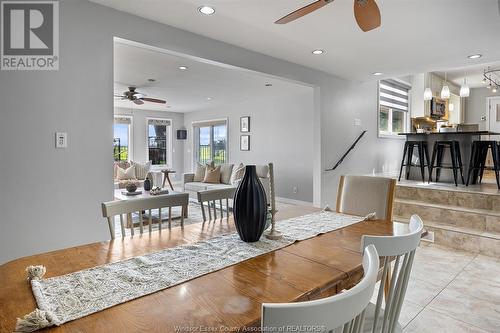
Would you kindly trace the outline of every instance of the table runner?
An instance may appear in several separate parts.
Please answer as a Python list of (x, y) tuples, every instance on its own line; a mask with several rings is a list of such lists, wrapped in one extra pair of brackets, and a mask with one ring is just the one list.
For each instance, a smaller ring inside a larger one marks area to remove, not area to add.
[(30, 332), (49, 326), (62, 324), (137, 298), (159, 291), (255, 257), (287, 246), (297, 241), (303, 240), (362, 221), (363, 217), (341, 214), (328, 211), (322, 211), (278, 222), (276, 227), (284, 234), (281, 240), (270, 240), (263, 236), (257, 243), (246, 243), (241, 241), (237, 233), (223, 234), (196, 243), (183, 245), (136, 257), (91, 268), (60, 276), (44, 279), (45, 266), (31, 266), (27, 268), (38, 309), (17, 321), (16, 332)]

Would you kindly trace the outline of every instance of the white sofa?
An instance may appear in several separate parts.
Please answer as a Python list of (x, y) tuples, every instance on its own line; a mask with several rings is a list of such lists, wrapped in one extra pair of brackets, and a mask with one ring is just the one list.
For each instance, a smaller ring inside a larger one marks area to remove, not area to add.
[[(187, 173), (183, 174), (183, 188), (185, 192), (189, 193), (190, 197), (197, 200), (197, 193), (201, 191), (233, 187), (236, 187), (241, 179), (235, 179), (233, 173), (235, 172), (239, 165), (235, 166), (236, 165), (228, 163), (221, 165), (221, 181), (219, 184), (207, 183), (195, 181), (195, 173)], [(268, 202), (270, 202), (270, 188), (269, 169), (268, 165), (257, 165), (256, 168), (257, 174), (265, 189)]]

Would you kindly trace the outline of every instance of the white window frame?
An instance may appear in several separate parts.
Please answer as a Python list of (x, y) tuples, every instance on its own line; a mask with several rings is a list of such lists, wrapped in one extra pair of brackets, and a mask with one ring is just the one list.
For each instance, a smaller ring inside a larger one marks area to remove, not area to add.
[(159, 117), (146, 117), (146, 133), (145, 137), (146, 141), (146, 160), (149, 161), (149, 120), (156, 120), (169, 121), (170, 125), (167, 130), (167, 140), (168, 140), (166, 149), (168, 150), (166, 155), (167, 159), (166, 164), (160, 165), (155, 165), (151, 164), (151, 168), (154, 170), (156, 169), (173, 168), (173, 162), (172, 157), (173, 159), (172, 148), (173, 150), (172, 133), (173, 123), (172, 119)]
[[(411, 112), (411, 97), (412, 91), (411, 87), (408, 91), (408, 111), (404, 112), (405, 116), (404, 121), (404, 128), (402, 132), (392, 132), (393, 109), (385, 105), (389, 109), (388, 122), (388, 127), (389, 131), (380, 131), (380, 115), (381, 111), (380, 96), (380, 80), (377, 85), (377, 133), (379, 138), (406, 140), (406, 137), (402, 135), (399, 135), (399, 133), (410, 132), (410, 128), (411, 118), (410, 116)], [(398, 79), (392, 79), (398, 81), (407, 85), (411, 86), (409, 83)]]
[[(216, 123), (225, 122), (226, 128), (226, 163), (228, 163), (230, 158), (229, 153), (229, 118), (220, 118), (218, 119), (213, 119), (205, 120), (193, 121), (191, 125), (192, 131), (191, 138), (192, 136), (192, 145), (191, 143), (192, 149), (192, 164), (195, 169), (197, 164), (199, 162), (197, 159), (197, 146), (195, 130), (197, 127), (214, 126)], [(204, 124), (204, 126), (199, 125)]]
[[(134, 141), (133, 132), (134, 120), (133, 116), (129, 115), (126, 115), (114, 114), (113, 121), (113, 125), (115, 124), (114, 122), (115, 118), (125, 118), (130, 119), (130, 122), (128, 132), (128, 145), (129, 143), (128, 150), (128, 162), (132, 161), (134, 160), (133, 156), (134, 150)], [(114, 137), (114, 126), (113, 128), (113, 139)]]

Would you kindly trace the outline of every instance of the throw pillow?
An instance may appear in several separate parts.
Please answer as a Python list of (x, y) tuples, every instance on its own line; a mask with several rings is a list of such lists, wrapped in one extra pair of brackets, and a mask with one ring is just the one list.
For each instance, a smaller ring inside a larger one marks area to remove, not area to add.
[(147, 163), (143, 163), (133, 162), (132, 160), (131, 165), (134, 166), (135, 166), (135, 174), (137, 179), (141, 180), (145, 180), (145, 179), (150, 171), (151, 167), (151, 161), (145, 162)]
[(126, 169), (125, 169), (118, 167), (117, 172), (117, 180), (127, 180), (136, 179), (135, 168), (135, 166), (133, 165)]
[(204, 164), (197, 163), (197, 164), (194, 177), (194, 182), (203, 182), (204, 179), (207, 166), (209, 166), (213, 168), (213, 162), (210, 162), (210, 163), (203, 165)]
[(117, 179), (117, 169), (119, 168), (126, 169), (130, 167), (130, 163), (127, 161), (115, 161), (113, 171), (114, 169), (114, 176), (113, 174), (114, 179)]
[(220, 183), (220, 176), (221, 178), (220, 169), (221, 169), (219, 165), (215, 168), (213, 168), (209, 166), (206, 167), (205, 175), (203, 181), (205, 183), (211, 183), (216, 184)]
[(235, 185), (238, 180), (242, 179), (245, 173), (245, 166), (241, 163), (240, 162), (239, 166), (233, 168), (233, 171), (230, 180), (230, 184)]
[(220, 183), (226, 184), (230, 184), (230, 183), (232, 172), (234, 165), (232, 164), (221, 164), (220, 167), (220, 174), (221, 176)]

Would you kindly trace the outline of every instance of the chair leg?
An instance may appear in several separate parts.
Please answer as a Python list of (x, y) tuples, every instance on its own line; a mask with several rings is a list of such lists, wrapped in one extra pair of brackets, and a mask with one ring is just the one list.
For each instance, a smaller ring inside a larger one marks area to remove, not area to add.
[(421, 176), (422, 178), (422, 182), (425, 182), (425, 165), (423, 147), (423, 142), (420, 142), (418, 146), (419, 163), (420, 167)]
[(437, 150), (438, 149), (437, 155), (437, 159), (436, 178), (436, 182), (439, 182), (441, 172), (443, 155), (443, 146), (439, 145), (438, 144)]
[(429, 182), (432, 182), (432, 175), (434, 166), (436, 161), (436, 157), (438, 148), (437, 142), (435, 142), (433, 149), (432, 158), (430, 163), (429, 174)]
[(475, 166), (476, 145), (474, 144), (472, 144), (470, 156), (469, 161), (469, 165), (466, 183), (466, 186), (469, 186), (471, 175), (471, 174), (474, 170)]
[(424, 151), (424, 155), (426, 159), (427, 163), (427, 166), (429, 174), (430, 174), (430, 161), (428, 147), (427, 142), (423, 142)]
[(488, 146), (481, 148), (480, 165), (479, 181), (480, 185), (482, 183), (482, 179), (484, 174), (484, 170), (486, 166), (486, 162), (488, 150), (489, 147)]
[(401, 180), (402, 170), (403, 172), (404, 163), (408, 148), (408, 145), (409, 144), (405, 143), (403, 155), (400, 167), (400, 170), (398, 180), (399, 181)]
[(458, 186), (457, 177), (458, 177), (457, 170), (458, 169), (457, 164), (457, 158), (455, 149), (453, 142), (450, 146), (450, 152), (452, 165), (452, 169), (454, 178), (455, 185)]
[(455, 142), (454, 144), (458, 163), (462, 184), (465, 184), (464, 176), (463, 171), (463, 165), (462, 161), (460, 145), (459, 142)]
[(497, 143), (495, 142), (492, 146), (492, 153), (494, 165), (494, 170), (496, 178), (497, 186), (498, 189), (500, 189), (499, 169), (500, 168), (499, 153), (499, 148)]
[(201, 206), (202, 214), (203, 222), (206, 222), (206, 217), (205, 208), (203, 202), (204, 201), (200, 202)]
[(407, 160), (406, 169), (406, 179), (408, 180), (410, 177), (410, 172), (412, 163), (413, 151), (413, 145), (410, 145), (408, 148)]

